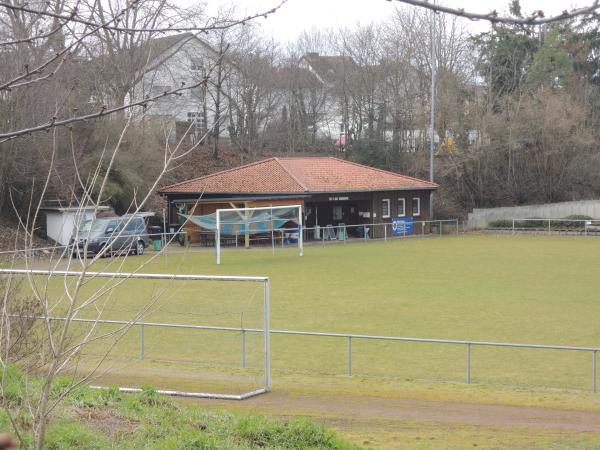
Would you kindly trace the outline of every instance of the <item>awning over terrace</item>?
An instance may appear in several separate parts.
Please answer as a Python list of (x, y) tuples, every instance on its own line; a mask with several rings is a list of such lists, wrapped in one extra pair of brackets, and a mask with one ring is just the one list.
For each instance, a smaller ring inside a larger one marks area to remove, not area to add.
[[(219, 210), (219, 220), (220, 234), (226, 236), (261, 234), (272, 230), (286, 228), (286, 224), (292, 222), (297, 224), (298, 220), (298, 206), (290, 207), (263, 208), (256, 210), (251, 209), (241, 210), (232, 209), (230, 210)], [(213, 231), (217, 231), (217, 212), (205, 215), (194, 215), (178, 214), (188, 221), (188, 220), (201, 228)]]

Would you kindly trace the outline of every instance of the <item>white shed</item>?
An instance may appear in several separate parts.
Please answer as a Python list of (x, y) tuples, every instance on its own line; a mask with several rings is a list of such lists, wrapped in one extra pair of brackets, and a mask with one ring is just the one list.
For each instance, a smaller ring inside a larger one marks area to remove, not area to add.
[(71, 207), (47, 206), (40, 209), (46, 214), (46, 235), (61, 245), (67, 245), (71, 238), (75, 227), (84, 221), (94, 219), (96, 212), (109, 210), (109, 206), (104, 206), (96, 207), (92, 206), (86, 207)]

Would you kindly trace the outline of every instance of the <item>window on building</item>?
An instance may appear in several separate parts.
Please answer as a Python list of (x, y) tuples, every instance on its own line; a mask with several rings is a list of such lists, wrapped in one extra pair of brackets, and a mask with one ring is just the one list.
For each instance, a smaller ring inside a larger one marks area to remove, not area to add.
[(390, 199), (382, 199), (382, 218), (389, 218), (390, 216)]
[(199, 112), (188, 112), (187, 115), (187, 120), (188, 122), (192, 122), (199, 123), (201, 119), (201, 113)]
[(191, 58), (190, 65), (190, 71), (194, 73), (199, 73), (203, 71), (203, 64), (201, 59), (197, 58)]
[(413, 216), (420, 216), (420, 211), (421, 207), (420, 202), (420, 198), (418, 197), (414, 197), (412, 200), (412, 212)]
[(403, 217), (404, 215), (405, 217), (405, 199), (403, 198), (398, 198), (397, 205), (397, 216)]

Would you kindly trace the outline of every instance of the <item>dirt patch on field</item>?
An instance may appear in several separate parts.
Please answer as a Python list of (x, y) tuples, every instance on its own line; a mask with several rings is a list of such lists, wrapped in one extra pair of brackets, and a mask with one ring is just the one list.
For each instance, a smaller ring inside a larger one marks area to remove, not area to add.
[(121, 432), (133, 430), (137, 425), (136, 422), (123, 418), (116, 414), (113, 410), (98, 408), (82, 408), (76, 407), (72, 409), (74, 417), (87, 424), (92, 428), (104, 434), (110, 438)]
[(581, 432), (600, 432), (600, 412), (566, 410), (543, 408), (449, 402), (438, 402), (409, 399), (362, 396), (350, 396), (320, 393), (295, 395), (283, 392), (272, 393), (247, 400), (234, 405), (226, 401), (204, 400), (200, 401), (203, 405), (249, 410), (278, 415), (302, 415), (318, 418), (345, 418), (353, 420), (391, 420), (466, 424), (473, 425), (511, 427), (535, 428)]

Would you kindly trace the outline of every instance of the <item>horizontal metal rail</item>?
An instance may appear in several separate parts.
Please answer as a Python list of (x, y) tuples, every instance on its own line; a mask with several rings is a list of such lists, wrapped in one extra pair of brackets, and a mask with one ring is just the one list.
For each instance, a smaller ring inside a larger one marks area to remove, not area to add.
[[(600, 230), (600, 221), (589, 219), (570, 219), (526, 218), (522, 219), (512, 218), (502, 219), (503, 220), (510, 223), (508, 226), (502, 226), (494, 227), (486, 226), (490, 230), (511, 230), (513, 234), (517, 232), (536, 232), (543, 231), (548, 234), (559, 233), (573, 233), (589, 235), (590, 233), (594, 234)], [(520, 223), (524, 224), (519, 226)]]
[[(600, 351), (600, 347), (592, 347), (517, 343), (503, 342), (460, 340), (408, 337), (404, 337), (380, 335), (371, 335), (348, 333), (319, 332), (313, 331), (281, 330), (271, 329), (270, 334), (299, 335), (344, 338), (414, 342), (465, 345), (505, 347), (582, 351)], [(139, 326), (209, 330), (227, 331), (255, 333), (263, 333), (264, 330), (256, 328), (230, 327), (203, 325), (179, 324), (174, 323), (130, 321), (123, 320), (93, 319), (73, 318), (72, 321), (78, 322), (95, 323), (118, 324), (132, 324)], [(48, 317), (48, 320), (57, 321), (63, 321), (67, 319), (59, 317)], [(38, 319), (44, 319), (44, 317), (35, 317)]]
[[(75, 242), (74, 244), (37, 247), (32, 247), (17, 249), (0, 251), (0, 255), (6, 255), (30, 253), (41, 252), (63, 251), (75, 247)], [(182, 231), (170, 233), (161, 232), (157, 233), (147, 232), (148, 235), (151, 241), (153, 236), (160, 236), (160, 239), (163, 243), (174, 240), (179, 235), (183, 235), (186, 240), (187, 231)], [(119, 238), (124, 238), (140, 236), (137, 232), (136, 234), (123, 234), (119, 235)], [(115, 236), (112, 236), (108, 239), (115, 239)], [(172, 235), (172, 239), (168, 237)], [(85, 240), (85, 238), (81, 238), (81, 240)]]
[[(353, 353), (352, 344), (355, 339), (387, 341), (455, 345), (466, 346), (466, 383), (470, 384), (472, 380), (472, 347), (477, 346), (512, 348), (588, 352), (592, 353), (592, 377), (591, 388), (592, 392), (597, 392), (597, 355), (600, 351), (600, 347), (574, 346), (522, 343), (442, 339), (392, 336), (343, 333), (270, 329), (269, 335), (291, 335), (339, 338), (347, 340), (347, 375), (351, 376), (353, 372), (352, 357)], [(242, 368), (246, 368), (246, 333), (264, 333), (263, 329), (254, 328), (232, 327), (154, 322), (141, 322), (135, 321), (74, 318), (74, 322), (140, 326), (140, 359), (144, 359), (144, 327), (150, 327), (184, 329), (207, 330), (234, 332), (241, 334), (241, 354)], [(67, 319), (59, 317), (48, 317), (47, 319), (53, 321), (63, 321)], [(45, 317), (35, 317), (40, 320)]]

